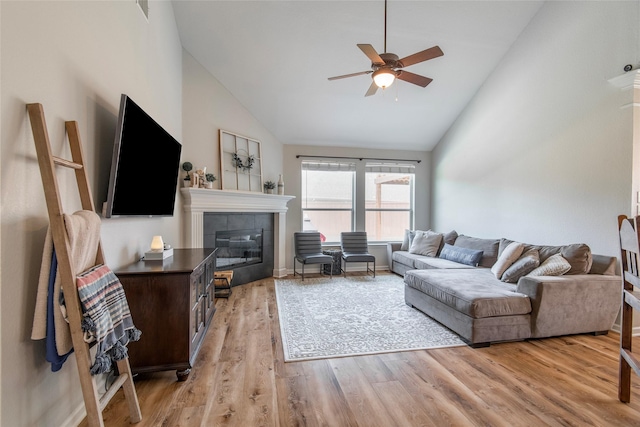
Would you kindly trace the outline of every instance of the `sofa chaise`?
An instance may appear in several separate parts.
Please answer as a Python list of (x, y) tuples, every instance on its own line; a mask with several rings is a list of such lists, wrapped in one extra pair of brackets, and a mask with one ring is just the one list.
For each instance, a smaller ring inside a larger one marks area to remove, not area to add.
[[(543, 246), (519, 243), (506, 239), (482, 239), (458, 234), (454, 231), (443, 235), (437, 249), (432, 248), (432, 253), (426, 256), (407, 247), (407, 241), (388, 243), (387, 248), (391, 271), (404, 276), (406, 304), (423, 312), (458, 334), (472, 347), (483, 347), (495, 342), (519, 340), (583, 333), (606, 334), (611, 328), (618, 314), (621, 302), (621, 278), (615, 274), (617, 258), (592, 254), (587, 245)], [(535, 267), (528, 267), (523, 275), (514, 275), (509, 268), (522, 266), (525, 255), (535, 258)], [(565, 272), (561, 275), (540, 275), (535, 272), (545, 273), (558, 259)], [(471, 262), (455, 258), (456, 251), (477, 257)]]

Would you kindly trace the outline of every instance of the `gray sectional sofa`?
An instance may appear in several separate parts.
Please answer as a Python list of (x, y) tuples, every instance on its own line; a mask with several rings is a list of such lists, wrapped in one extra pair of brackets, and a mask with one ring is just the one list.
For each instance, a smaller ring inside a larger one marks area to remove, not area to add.
[[(472, 347), (486, 346), (494, 342), (518, 340), (584, 333), (605, 334), (610, 330), (618, 314), (621, 302), (621, 278), (615, 274), (617, 258), (592, 254), (587, 245), (543, 246), (523, 244), (510, 245), (513, 241), (506, 239), (482, 239), (450, 233), (445, 233), (436, 252), (428, 256), (410, 252), (407, 243), (389, 243), (387, 248), (391, 271), (404, 276), (406, 303), (428, 315), (457, 333)], [(560, 257), (566, 265), (567, 273), (553, 276), (544, 275), (512, 277), (514, 284), (499, 280), (492, 268), (505, 263), (506, 252), (515, 247), (522, 248), (522, 258), (529, 254), (539, 256), (539, 262), (547, 264)], [(480, 256), (475, 265), (453, 261), (451, 256), (441, 257), (446, 249), (450, 252), (463, 251)]]

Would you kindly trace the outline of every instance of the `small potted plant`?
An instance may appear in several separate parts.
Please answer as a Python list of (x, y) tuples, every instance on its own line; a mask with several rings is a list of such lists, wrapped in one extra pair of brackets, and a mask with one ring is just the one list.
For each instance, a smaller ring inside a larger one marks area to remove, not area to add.
[(276, 186), (275, 182), (271, 181), (266, 181), (264, 184), (265, 193), (269, 194), (273, 194), (273, 190), (277, 187)]
[(192, 163), (188, 162), (184, 162), (182, 166), (182, 169), (186, 171), (186, 175), (183, 181), (184, 188), (185, 187), (190, 187), (191, 185), (191, 181), (190, 172), (193, 168), (193, 167)]
[(213, 188), (213, 182), (217, 179), (214, 174), (210, 173), (206, 173), (205, 175), (206, 183), (206, 188), (211, 189)]

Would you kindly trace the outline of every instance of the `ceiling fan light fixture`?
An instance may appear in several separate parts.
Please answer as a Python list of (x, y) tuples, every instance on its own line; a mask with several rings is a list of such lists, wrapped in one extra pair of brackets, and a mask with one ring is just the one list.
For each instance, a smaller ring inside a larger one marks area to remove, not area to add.
[(393, 70), (386, 68), (382, 68), (377, 70), (373, 73), (373, 79), (376, 85), (380, 88), (385, 89), (392, 85), (395, 80), (396, 76), (395, 72)]
[(380, 55), (371, 44), (357, 44), (357, 47), (371, 60), (371, 70), (331, 77), (327, 80), (334, 80), (363, 75), (372, 73), (373, 80), (364, 96), (367, 97), (375, 94), (378, 88), (386, 89), (393, 84), (396, 78), (404, 81), (424, 88), (431, 83), (432, 79), (406, 71), (403, 68), (439, 57), (444, 54), (438, 45), (405, 57), (401, 59), (395, 54), (387, 52), (387, 0), (385, 0), (384, 21), (384, 52)]

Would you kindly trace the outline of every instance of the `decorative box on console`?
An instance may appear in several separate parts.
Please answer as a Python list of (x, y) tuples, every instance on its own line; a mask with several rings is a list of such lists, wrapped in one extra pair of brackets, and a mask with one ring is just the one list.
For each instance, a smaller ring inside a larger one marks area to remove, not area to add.
[(145, 253), (145, 258), (144, 256), (145, 261), (153, 261), (162, 260), (170, 257), (173, 256), (173, 248), (169, 248), (171, 249), (166, 249), (162, 251), (149, 251)]

